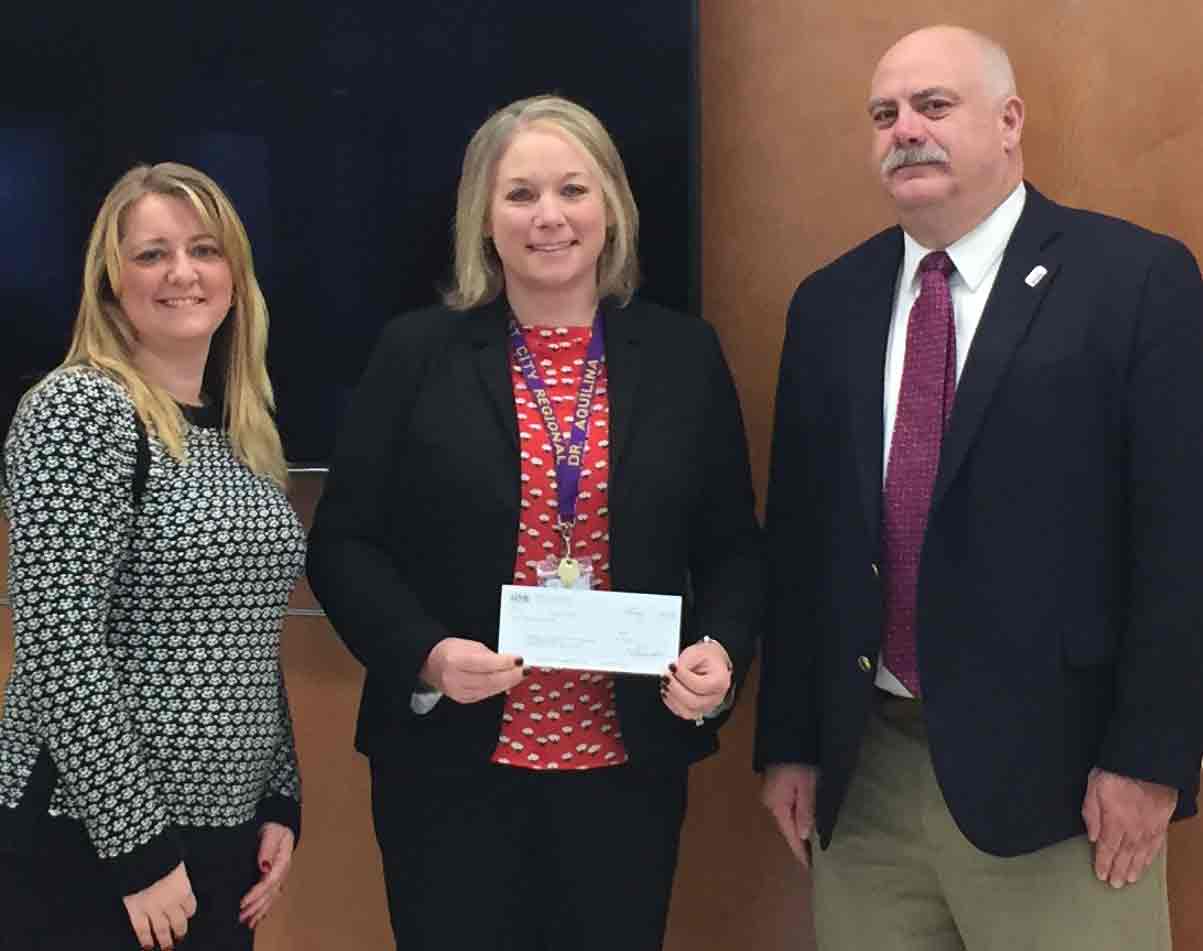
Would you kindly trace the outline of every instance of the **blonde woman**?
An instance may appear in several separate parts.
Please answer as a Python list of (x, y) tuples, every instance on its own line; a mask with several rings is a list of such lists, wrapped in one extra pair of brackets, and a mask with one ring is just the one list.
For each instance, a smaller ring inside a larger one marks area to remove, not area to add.
[[(536, 97), (500, 109), (479, 129), (466, 150), (456, 215), (456, 282), (446, 306), (406, 315), (386, 329), (350, 412), (311, 537), (310, 579), (338, 632), (368, 670), (356, 742), (371, 759), (374, 815), (396, 940), (409, 951), (450, 948), (649, 951), (661, 945), (684, 811), (688, 766), (717, 750), (716, 733), (751, 656), (761, 603), (761, 550), (738, 400), (716, 336), (708, 325), (636, 298), (638, 214), (618, 152), (597, 117), (561, 97)], [(688, 596), (679, 655), (659, 678), (525, 667), (520, 657), (497, 652), (500, 586), (552, 579), (568, 586)]]
[(287, 599), (304, 561), (303, 532), (283, 492), (286, 469), (272, 414), (272, 389), (265, 370), (267, 316), (244, 228), (228, 198), (209, 177), (182, 164), (134, 167), (116, 183), (102, 204), (87, 247), (81, 302), (67, 358), (23, 398), (5, 443), (3, 495), (9, 526), (9, 582), (16, 651), (0, 726), (0, 888), (4, 888), (5, 928), (23, 949), (173, 947), (182, 940), (205, 950), (251, 948), (254, 929), (279, 893), (299, 830), (299, 781), (289, 712), (279, 664), (279, 637)]

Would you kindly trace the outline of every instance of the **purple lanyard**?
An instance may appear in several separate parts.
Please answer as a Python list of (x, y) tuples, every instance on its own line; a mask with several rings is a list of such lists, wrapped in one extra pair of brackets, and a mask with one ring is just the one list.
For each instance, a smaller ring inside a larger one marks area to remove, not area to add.
[(508, 332), (513, 356), (539, 409), (544, 427), (554, 448), (558, 503), (557, 529), (568, 547), (576, 520), (576, 509), (585, 444), (588, 432), (593, 398), (604, 360), (604, 342), (603, 321), (599, 312), (593, 323), (570, 428), (566, 437), (556, 414), (544, 380), (536, 367), (534, 358), (516, 321), (511, 319)]

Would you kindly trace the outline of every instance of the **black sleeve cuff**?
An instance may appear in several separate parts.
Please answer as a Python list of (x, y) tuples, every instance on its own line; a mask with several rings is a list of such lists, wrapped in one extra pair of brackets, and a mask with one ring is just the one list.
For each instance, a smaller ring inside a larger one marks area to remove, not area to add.
[(1097, 762), (1099, 767), (1113, 773), (1176, 788), (1185, 796), (1194, 799), (1199, 790), (1200, 762), (1199, 743), (1190, 730), (1180, 725), (1137, 716), (1122, 717), (1116, 716), (1110, 726)]
[(183, 860), (183, 849), (174, 828), (169, 827), (146, 843), (125, 854), (112, 858), (102, 860), (102, 865), (106, 868), (118, 894), (123, 897), (139, 892), (166, 876)]
[(291, 829), (294, 835), (294, 846), (299, 845), (301, 834), (301, 807), (298, 801), (289, 797), (281, 795), (270, 795), (259, 803), (256, 812), (256, 823), (259, 827), (268, 822), (278, 823)]

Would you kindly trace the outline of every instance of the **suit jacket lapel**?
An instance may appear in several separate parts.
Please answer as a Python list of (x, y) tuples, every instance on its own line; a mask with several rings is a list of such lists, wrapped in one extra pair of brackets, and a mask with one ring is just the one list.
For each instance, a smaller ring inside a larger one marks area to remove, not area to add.
[(623, 309), (605, 301), (602, 306), (605, 323), (606, 368), (610, 413), (610, 464), (612, 485), (623, 485), (626, 481), (617, 477), (630, 436), (636, 394), (639, 387), (641, 364), (641, 342), (643, 329), (640, 323), (637, 302), (633, 302)]
[(508, 310), (502, 297), (472, 315), (469, 333), (476, 373), (496, 414), (499, 425), (506, 434), (514, 451), (518, 452), (517, 420), (511, 379), (509, 345), (507, 336)]
[[(610, 404), (610, 481), (621, 485), (624, 481), (615, 477), (629, 438), (635, 397), (640, 377), (640, 343), (642, 335), (637, 301), (624, 308), (618, 308), (606, 301), (601, 307), (605, 321), (607, 382)], [(519, 451), (516, 413), (512, 388), (510, 353), (507, 334), (508, 310), (502, 298), (473, 314), (469, 334), (476, 374), (515, 453)]]
[(851, 424), (858, 476), (871, 551), (878, 551), (880, 538), (884, 437), (884, 379), (885, 357), (896, 283), (903, 247), (901, 230), (894, 229), (884, 235), (875, 259), (867, 262), (865, 270), (870, 277), (862, 294), (850, 300), (846, 324), (847, 331), (848, 379)]
[[(962, 464), (983, 421), (992, 397), (1053, 281), (1058, 265), (1051, 246), (1059, 233), (1056, 224), (1056, 207), (1028, 184), (1025, 207), (1008, 244), (959, 381), (949, 428), (943, 440), (937, 477), (932, 496), (932, 508), (939, 504)], [(1025, 279), (1038, 266), (1043, 266), (1047, 272), (1033, 287)]]

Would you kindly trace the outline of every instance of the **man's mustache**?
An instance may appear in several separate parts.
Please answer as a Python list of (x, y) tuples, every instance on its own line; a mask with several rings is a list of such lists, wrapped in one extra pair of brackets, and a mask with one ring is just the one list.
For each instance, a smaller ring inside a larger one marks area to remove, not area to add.
[(948, 155), (940, 146), (930, 145), (893, 149), (882, 161), (881, 166), (883, 175), (887, 175), (901, 168), (914, 165), (937, 164), (948, 164)]

